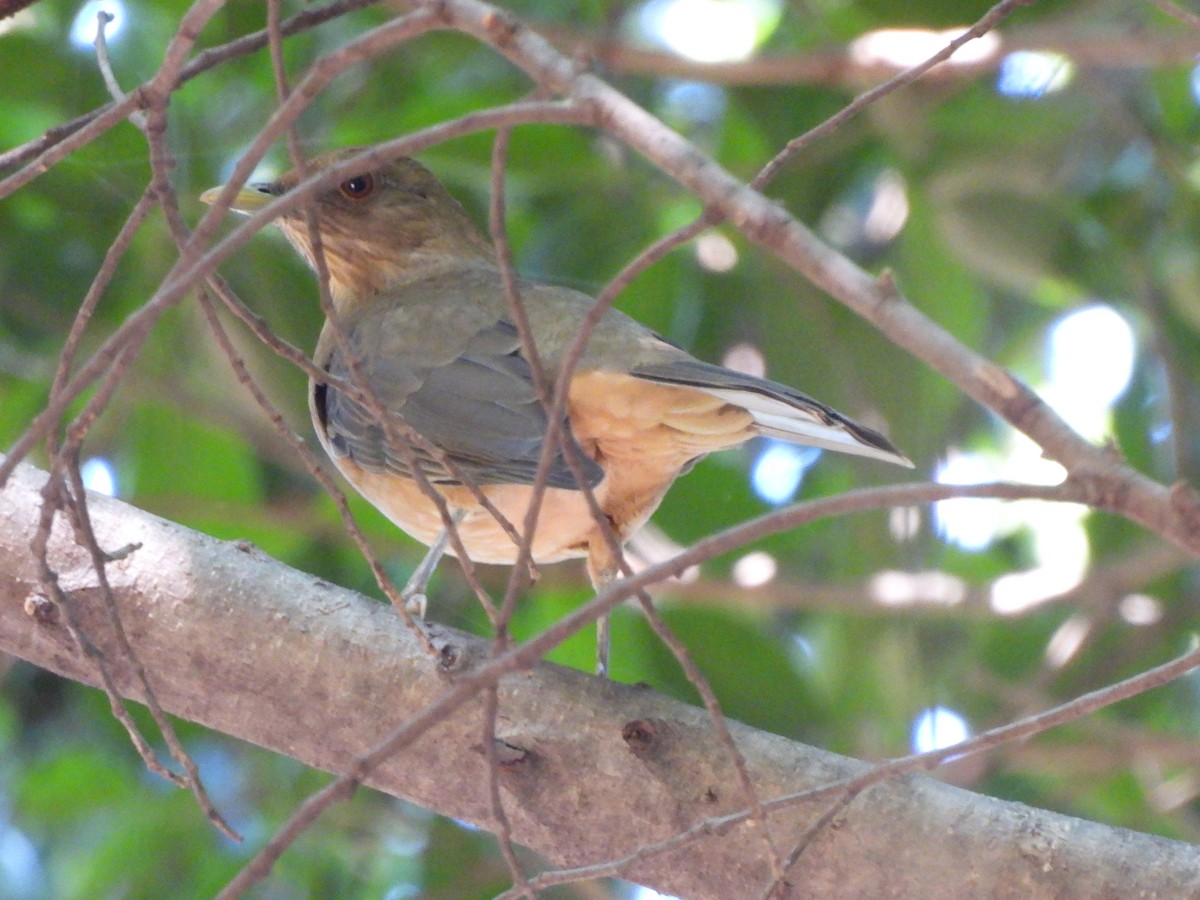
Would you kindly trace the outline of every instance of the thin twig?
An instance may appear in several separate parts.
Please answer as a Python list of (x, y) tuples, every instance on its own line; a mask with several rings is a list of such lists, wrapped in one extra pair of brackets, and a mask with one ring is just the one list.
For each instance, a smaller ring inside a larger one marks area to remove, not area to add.
[(67, 631), (80, 653), (92, 660), (114, 717), (125, 729), (132, 744), (149, 771), (182, 788), (188, 787), (185, 778), (163, 766), (133, 720), (125, 706), (107, 661), (102, 653), (79, 628), (74, 610), (74, 600), (61, 586), (58, 575), (49, 564), (49, 541), (56, 515), (65, 503), (62, 471), (51, 472), (41, 492), (42, 502), (38, 528), (31, 542), (31, 551), (38, 564), (40, 586), (47, 597), (60, 608)]
[(947, 60), (964, 45), (981, 37), (995, 28), (1016, 9), (1032, 5), (1032, 0), (1000, 0), (969, 28), (951, 40), (933, 55), (854, 98), (851, 102), (816, 126), (793, 140), (762, 169), (750, 184), (755, 190), (759, 190), (773, 179), (780, 169), (793, 157), (811, 144), (838, 129), (869, 106), (898, 89), (915, 82), (936, 66)]
[[(550, 409), (547, 378), (521, 295), (511, 256), (511, 249), (505, 225), (505, 193), (504, 182), (511, 128), (506, 126), (497, 129), (492, 151), (489, 214), (489, 233), (495, 249), (496, 259), (504, 288), (509, 313), (517, 330), (523, 356), (529, 366), (535, 390), (544, 408)], [(522, 535), (516, 547), (517, 553), (499, 610), (493, 612), (498, 647), (506, 634), (516, 603), (531, 581), (534, 574), (532, 551), (556, 444), (552, 443), (548, 433), (544, 440), (533, 481), (529, 488), (529, 501), (521, 525)]]
[[(94, 46), (98, 67), (106, 87), (115, 102), (120, 103), (126, 100), (126, 96), (120, 87), (111, 66), (105, 33), (107, 25), (114, 21), (114, 16), (103, 8), (96, 13), (97, 25)], [(127, 119), (140, 130), (145, 131), (147, 126), (147, 114), (140, 110), (132, 110)]]
[[(302, 207), (317, 277), (320, 306), (348, 372), (350, 381), (361, 395), (373, 421), (379, 424), (390, 447), (399, 453), (419, 490), (435, 507), (442, 521), (442, 528), (461, 563), (464, 578), (486, 609), (493, 607), (490, 598), (477, 577), (458, 530), (457, 520), (444, 495), (433, 485), (417, 457), (416, 446), (425, 449), (453, 475), (458, 476), (457, 468), (442, 451), (405, 423), (400, 415), (386, 406), (379, 398), (363, 368), (366, 361), (357, 356), (332, 297), (328, 264), (312, 198)], [(419, 629), (401, 593), (388, 591), (388, 598), (411, 630)], [(301, 180), (305, 177), (307, 165), (297, 141), (292, 137), (289, 144), (294, 164)], [(488, 502), (472, 481), (459, 477), (459, 481), (472, 490), (476, 498), (486, 506)], [(284, 97), (288, 96), (286, 89), (281, 91)]]
[(50, 387), (50, 396), (54, 396), (62, 390), (68, 379), (71, 367), (95, 310), (115, 274), (120, 261), (131, 245), (138, 229), (152, 211), (155, 203), (155, 198), (149, 187), (139, 198), (117, 234), (111, 242), (89, 288), (76, 312), (71, 328), (64, 343)]
[[(115, 110), (112, 104), (107, 104), (52, 128), (37, 138), (0, 154), (0, 171), (19, 165), (44, 153), (99, 118), (104, 118), (108, 125), (95, 130), (89, 139), (93, 139), (127, 116), (127, 109)], [(248, 34), (222, 45), (208, 48), (196, 54), (184, 67), (180, 73), (176, 87), (222, 63), (258, 51), (267, 45), (268, 35), (265, 29)], [(312, 28), (352, 11), (376, 4), (380, 0), (338, 0), (323, 6), (305, 10), (282, 22), (279, 29), (286, 37)], [(31, 179), (50, 167), (48, 163), (45, 168), (32, 168), (26, 173)], [(84, 141), (73, 145), (72, 152), (88, 142)], [(8, 192), (0, 183), (0, 198)], [(120, 106), (127, 106), (132, 101), (126, 101)]]
[[(484, 689), (483, 727), (482, 732), (484, 756), (488, 767), (488, 789), (495, 834), (503, 858), (513, 879), (513, 891), (530, 900), (536, 900), (534, 892), (527, 887), (527, 878), (517, 858), (512, 837), (512, 826), (504, 807), (499, 778), (501, 766), (497, 746), (496, 724), (499, 712), (499, 698), (498, 685), (494, 683)], [(496, 642), (495, 649), (502, 652), (502, 645)]]
[[(344, 529), (368, 564), (377, 583), (386, 596), (404, 598), (404, 591), (398, 591), (353, 516), (345, 497), (302, 439), (288, 425), (280, 412), (270, 401), (247, 369), (244, 361), (234, 347), (216, 314), (215, 307), (206, 291), (200, 293), (200, 306), (219, 346), (233, 370), (239, 382), (246, 388), (278, 433), (303, 463), (304, 467), (330, 498), (338, 511)], [(414, 623), (410, 627), (423, 649), (433, 657), (438, 656), (438, 650), (431, 642), (425, 630)]]
[[(523, 355), (530, 368), (535, 388), (543, 405), (548, 406), (546, 392), (547, 382), (536, 343), (521, 296), (511, 257), (511, 250), (505, 225), (505, 195), (504, 182), (511, 127), (498, 128), (492, 149), (489, 227), (510, 313), (517, 328)], [(530, 493), (530, 499), (522, 524), (523, 534), (517, 546), (517, 558), (511, 568), (505, 594), (499, 608), (487, 610), (494, 629), (492, 656), (501, 656), (510, 646), (509, 624), (518, 599), (530, 583), (533, 573), (532, 549), (537, 529), (551, 458), (544, 445)], [(530, 900), (536, 900), (533, 892), (524, 888), (526, 877), (513, 848), (511, 823), (505, 810), (499, 784), (500, 766), (496, 746), (496, 723), (499, 712), (498, 688), (494, 683), (486, 690), (484, 716), (484, 747), (488, 768), (488, 789), (497, 840), (503, 857), (514, 882), (514, 888)]]
[(283, 827), (273, 836), (272, 843), (256, 854), (216, 896), (215, 900), (234, 900), (241, 897), (256, 883), (266, 878), (277, 859), (311, 824), (327, 808), (334, 803), (350, 799), (358, 788), (358, 779), (336, 778), (324, 788), (306, 798)]
[[(656, 635), (672, 653), (688, 680), (697, 690), (713, 725), (717, 740), (732, 762), (742, 792), (752, 813), (751, 824), (759, 827), (773, 877), (781, 880), (785, 871), (780, 851), (772, 833), (769, 821), (749, 773), (745, 757), (734, 741), (718, 699), (707, 679), (691, 657), (686, 648), (659, 614), (646, 590), (642, 587), (634, 594), (649, 624)], [(627, 578), (633, 575), (633, 570), (624, 556), (621, 545), (592, 490), (583, 479), (581, 453), (574, 447), (564, 449), (568, 461), (581, 485), (592, 516), (622, 574)]]
[[(215, 807), (202, 783), (198, 767), (185, 749), (151, 685), (150, 678), (128, 638), (107, 573), (110, 557), (99, 545), (92, 524), (85, 491), (78, 465), (77, 446), (67, 445), (70, 456), (66, 469), (71, 482), (70, 504), (77, 542), (84, 546), (91, 558), (103, 602), (123, 661), (129, 666), (142, 697), (172, 757), (187, 773), (182, 785), (190, 790), (204, 815), (225, 836), (238, 843), (242, 840)], [(152, 770), (162, 775), (162, 766), (151, 766)], [(110, 696), (116, 706), (123, 706), (118, 699)], [(171, 781), (178, 783), (174, 776)]]
[(1152, 5), (1169, 16), (1183, 23), (1194, 31), (1200, 31), (1200, 15), (1188, 10), (1169, 0), (1151, 0)]

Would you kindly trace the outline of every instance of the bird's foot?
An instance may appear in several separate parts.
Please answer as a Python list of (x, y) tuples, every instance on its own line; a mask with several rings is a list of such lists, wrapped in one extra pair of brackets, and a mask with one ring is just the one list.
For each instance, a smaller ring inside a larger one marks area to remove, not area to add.
[(401, 596), (406, 611), (415, 617), (422, 620), (426, 617), (428, 599), (423, 590), (410, 592), (407, 586)]
[[(446, 550), (450, 535), (450, 528), (444, 528), (429, 548), (425, 556), (414, 570), (412, 575), (401, 591), (405, 611), (421, 619), (425, 618), (428, 602), (425, 591), (431, 578)], [(451, 517), (451, 527), (457, 526), (465, 516), (465, 509), (456, 509)]]

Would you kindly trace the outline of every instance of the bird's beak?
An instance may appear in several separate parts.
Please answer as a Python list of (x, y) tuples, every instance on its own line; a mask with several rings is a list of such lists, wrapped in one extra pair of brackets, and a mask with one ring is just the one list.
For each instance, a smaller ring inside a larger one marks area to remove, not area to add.
[[(249, 215), (268, 205), (277, 196), (269, 184), (248, 184), (236, 193), (230, 203), (229, 208), (232, 212)], [(214, 204), (224, 187), (223, 185), (208, 189), (201, 194), (199, 199), (206, 204)]]

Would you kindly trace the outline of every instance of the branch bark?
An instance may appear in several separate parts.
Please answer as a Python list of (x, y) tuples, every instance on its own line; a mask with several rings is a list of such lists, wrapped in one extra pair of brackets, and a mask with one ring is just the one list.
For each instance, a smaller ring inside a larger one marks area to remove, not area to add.
[[(343, 772), (396, 726), (430, 707), (488, 657), (486, 642), (430, 623), (434, 645), (454, 648), (463, 664), (448, 676), (389, 608), (286, 567), (243, 544), (217, 541), (108, 498), (89, 497), (95, 530), (102, 547), (142, 546), (109, 565), (109, 576), (126, 630), (164, 709), (334, 773)], [(644, 687), (619, 685), (543, 662), (499, 681), (500, 781), (513, 838), (563, 865), (616, 861), (706, 820), (739, 811), (741, 791), (705, 712), (667, 699)], [(1200, 852), (1188, 845), (1049, 813), (959, 790), (920, 776), (906, 776), (870, 788), (818, 835), (790, 878), (794, 896), (926, 896), (954, 885), (988, 897), (1125, 896), (1193, 896), (1200, 893)], [(43, 472), (21, 465), (0, 495), (0, 649), (70, 678), (95, 684), (95, 665), (70, 639), (37, 591), (38, 572), (28, 544), (37, 527)], [(478, 744), (486, 692), (482, 692), (386, 762), (367, 779), (372, 786), (482, 827), (492, 826), (486, 755)], [(756, 895), (770, 881), (770, 869), (752, 825), (706, 830), (658, 855), (637, 855), (622, 871), (623, 876), (691, 899)], [(866, 765), (730, 722), (761, 798), (772, 798), (828, 784), (861, 773)], [(91, 556), (75, 545), (66, 523), (55, 524), (50, 555), (81, 629), (108, 660), (120, 689), (135, 692), (99, 598)], [(829, 805), (826, 797), (771, 813), (774, 834), (794, 841)]]

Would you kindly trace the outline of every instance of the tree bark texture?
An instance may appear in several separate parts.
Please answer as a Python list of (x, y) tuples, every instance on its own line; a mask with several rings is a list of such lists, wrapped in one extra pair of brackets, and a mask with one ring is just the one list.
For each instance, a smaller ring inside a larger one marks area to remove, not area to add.
[[(290, 569), (246, 545), (215, 540), (111, 499), (92, 496), (90, 507), (98, 539), (105, 550), (141, 544), (108, 568), (121, 619), (162, 706), (172, 713), (333, 772), (343, 772), (398, 725), (440, 699), (489, 659), (489, 643), (428, 623), (436, 647), (452, 646), (462, 664), (448, 675), (389, 607)], [(564, 866), (616, 860), (706, 819), (746, 808), (735, 770), (706, 712), (661, 696), (649, 688), (616, 684), (543, 662), (499, 681), (500, 790), (514, 839)], [(867, 789), (816, 835), (787, 879), (794, 897), (1200, 897), (1200, 851), (1189, 845), (1025, 807), (955, 788), (922, 776), (907, 776)], [(0, 495), (0, 649), (71, 679), (97, 684), (96, 663), (76, 647), (58, 615), (30, 614), (41, 592), (30, 542), (37, 528), (44, 472), (21, 465)], [(483, 749), (483, 690), (376, 769), (367, 784), (448, 816), (492, 828), (488, 766)], [(772, 876), (760, 825), (743, 823), (706, 833), (671, 850), (634, 861), (623, 876), (687, 898), (759, 897)], [(852, 776), (866, 764), (730, 722), (760, 797), (766, 800)], [(88, 554), (76, 546), (69, 523), (57, 517), (49, 556), (82, 631), (108, 661), (121, 691), (139, 700), (128, 666), (121, 658)], [(795, 805), (770, 815), (770, 832), (784, 854), (829, 803), (828, 798)]]

